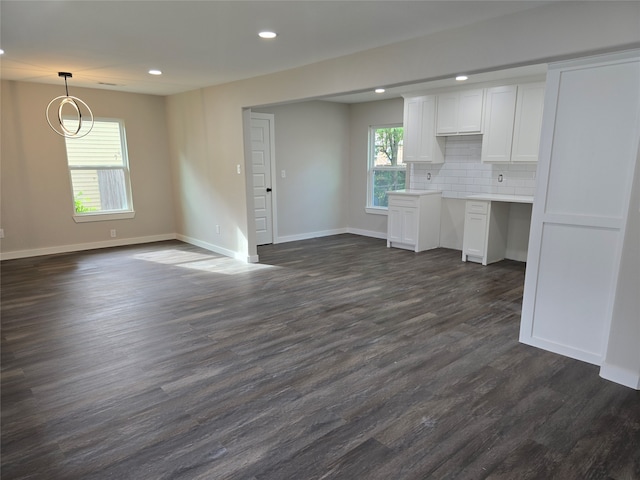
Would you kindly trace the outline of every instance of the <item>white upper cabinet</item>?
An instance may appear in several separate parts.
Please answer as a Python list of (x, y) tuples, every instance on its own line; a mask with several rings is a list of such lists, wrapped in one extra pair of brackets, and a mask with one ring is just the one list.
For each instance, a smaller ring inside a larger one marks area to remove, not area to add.
[(491, 88), (487, 89), (487, 96), (484, 115), (484, 129), (481, 158), (482, 162), (504, 163), (513, 162), (537, 162), (544, 100), (544, 83), (531, 83), (533, 84), (511, 85)]
[(482, 162), (510, 162), (516, 101), (517, 95), (517, 88), (515, 85), (487, 88), (487, 100), (485, 108), (485, 129), (482, 142), (481, 159)]
[(458, 129), (458, 119), (459, 113), (458, 109), (459, 99), (459, 94), (455, 92), (438, 95), (437, 129), (437, 135), (456, 134)]
[(438, 95), (438, 100), (437, 123), (436, 134), (444, 136), (449, 135), (474, 134), (482, 133), (484, 89), (475, 89), (471, 90), (445, 93)]
[(421, 96), (417, 97), (406, 98), (404, 108), (404, 136), (403, 157), (405, 162), (444, 163), (444, 142), (435, 136), (436, 96)]
[(521, 85), (518, 86), (511, 158), (512, 162), (537, 162), (538, 158), (544, 99), (545, 83), (537, 83)]

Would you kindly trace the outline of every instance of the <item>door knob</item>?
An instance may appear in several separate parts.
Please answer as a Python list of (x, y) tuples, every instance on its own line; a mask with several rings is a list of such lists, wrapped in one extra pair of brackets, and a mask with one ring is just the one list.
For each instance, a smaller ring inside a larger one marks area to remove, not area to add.
[(266, 188), (267, 193), (268, 192), (271, 192), (272, 190), (272, 188)]

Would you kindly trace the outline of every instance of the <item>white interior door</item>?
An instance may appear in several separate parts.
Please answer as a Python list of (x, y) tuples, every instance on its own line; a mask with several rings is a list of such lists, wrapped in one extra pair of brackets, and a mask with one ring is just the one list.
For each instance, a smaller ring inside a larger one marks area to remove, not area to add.
[(257, 245), (261, 245), (273, 243), (273, 205), (272, 164), (273, 115), (265, 114), (251, 113), (251, 122), (252, 173), (253, 185), (254, 211)]

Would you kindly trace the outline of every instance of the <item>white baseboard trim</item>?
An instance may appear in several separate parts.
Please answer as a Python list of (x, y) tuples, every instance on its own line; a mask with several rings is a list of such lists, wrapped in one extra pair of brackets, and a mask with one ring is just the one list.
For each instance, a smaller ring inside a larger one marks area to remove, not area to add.
[(274, 240), (274, 244), (279, 243), (283, 243), (304, 240), (316, 238), (341, 234), (349, 233), (347, 228), (338, 229), (321, 231), (285, 236), (281, 236)]
[(358, 235), (386, 240), (387, 238), (387, 233), (385, 232), (381, 232), (371, 231), (354, 228), (348, 228), (347, 233)]
[(628, 387), (636, 390), (640, 390), (640, 371), (634, 371), (617, 366), (608, 364), (604, 362), (600, 369), (600, 377), (605, 379)]
[(602, 356), (596, 353), (585, 351), (572, 346), (569, 346), (533, 336), (527, 336), (521, 334), (519, 338), (520, 343), (522, 343), (551, 352), (598, 366), (601, 366), (603, 362)]
[(66, 245), (33, 249), (5, 252), (0, 252), (0, 260), (6, 260), (56, 254), (67, 253), (89, 250), (113, 247), (137, 244), (150, 243), (177, 239), (176, 234), (165, 234), (141, 237), (115, 239), (104, 241), (79, 244)]
[(258, 263), (258, 255), (245, 255), (241, 253), (191, 237), (179, 234), (176, 234), (176, 239), (207, 250), (232, 258), (249, 263)]

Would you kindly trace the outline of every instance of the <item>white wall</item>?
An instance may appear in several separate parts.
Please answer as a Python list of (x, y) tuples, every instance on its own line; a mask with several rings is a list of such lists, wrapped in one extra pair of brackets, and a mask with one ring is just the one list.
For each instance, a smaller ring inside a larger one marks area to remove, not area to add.
[(348, 211), (348, 225), (351, 232), (384, 238), (386, 238), (387, 222), (387, 215), (372, 214), (365, 212), (367, 193), (368, 139), (369, 127), (403, 123), (403, 98), (373, 102), (369, 102), (351, 105), (349, 122), (350, 130)]
[[(349, 182), (348, 166), (349, 150), (349, 106), (330, 102), (311, 101), (266, 108), (254, 108), (255, 112), (274, 114), (276, 179), (271, 179), (277, 194), (277, 228), (278, 236), (275, 243), (346, 231)], [(286, 178), (281, 178), (282, 169), (286, 174)]]
[[(1, 88), (2, 109), (1, 150), (1, 220), (5, 235), (1, 245), (3, 259), (172, 238), (175, 232), (173, 194), (170, 176), (170, 165), (166, 139), (165, 104), (163, 97), (81, 88), (73, 89), (72, 94), (84, 100), (92, 109), (95, 117), (122, 118), (125, 124), (135, 218), (118, 220), (83, 223), (75, 223), (73, 219), (73, 199), (67, 164), (65, 140), (50, 129), (45, 117), (44, 110), (51, 99), (60, 95), (64, 90), (63, 85), (57, 86), (24, 82), (2, 81)], [(117, 239), (110, 238), (110, 229), (117, 229)]]
[[(207, 141), (208, 129), (205, 116), (204, 98), (201, 89), (181, 95), (179, 103), (176, 97), (167, 97), (167, 110), (175, 112), (167, 117), (167, 127), (173, 133), (169, 137), (169, 153), (172, 159), (171, 167), (174, 189), (181, 193), (175, 198), (176, 221), (176, 231), (183, 236), (183, 240), (195, 242), (210, 238), (211, 244), (200, 245), (206, 247), (212, 247), (220, 242), (215, 229), (216, 223), (225, 226), (230, 222), (223, 222), (222, 215), (226, 209), (216, 208), (223, 200), (215, 179), (231, 173), (220, 171), (220, 163), (210, 162)], [(230, 236), (233, 234), (227, 229), (222, 229), (220, 235)], [(226, 250), (230, 255), (234, 255), (233, 250)]]

